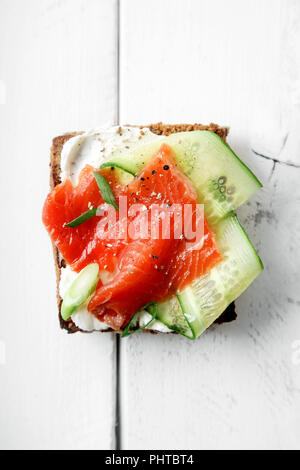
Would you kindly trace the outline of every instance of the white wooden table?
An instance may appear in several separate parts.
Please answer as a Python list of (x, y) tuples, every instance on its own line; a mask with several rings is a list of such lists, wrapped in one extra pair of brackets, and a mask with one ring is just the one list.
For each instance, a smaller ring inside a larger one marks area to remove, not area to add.
[[(114, 0), (0, 0), (0, 136), (1, 250), (0, 407), (0, 448), (27, 448), (114, 449), (119, 441), (123, 449), (221, 449), (260, 448), (277, 449), (300, 448), (300, 90), (300, 0), (284, 0)], [(238, 320), (233, 324), (211, 329), (196, 342), (170, 336), (134, 336), (121, 342), (118, 367), (114, 335), (67, 335), (59, 330), (56, 317), (55, 280), (50, 244), (41, 222), (41, 209), (48, 186), (48, 162), (51, 137), (67, 131), (90, 128), (106, 122), (145, 123), (160, 121), (169, 122), (214, 122), (231, 126), (230, 144), (264, 182), (264, 189), (237, 212), (265, 262), (265, 271), (237, 302)], [(116, 398), (119, 393), (121, 423), (115, 440)]]

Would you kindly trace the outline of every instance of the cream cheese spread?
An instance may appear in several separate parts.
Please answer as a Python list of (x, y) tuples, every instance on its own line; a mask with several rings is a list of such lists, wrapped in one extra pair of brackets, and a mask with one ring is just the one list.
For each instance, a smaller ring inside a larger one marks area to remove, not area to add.
[[(68, 140), (64, 145), (61, 155), (61, 177), (62, 181), (68, 178), (72, 179), (73, 184), (77, 184), (79, 173), (88, 164), (98, 168), (104, 161), (113, 161), (114, 155), (131, 151), (142, 145), (162, 138), (154, 134), (147, 128), (132, 127), (124, 126), (106, 126), (76, 136)], [(78, 328), (85, 331), (97, 331), (106, 330), (109, 328), (105, 323), (101, 322), (87, 310), (89, 299), (71, 316), (73, 321)], [(63, 298), (67, 290), (76, 277), (77, 273), (73, 272), (69, 266), (61, 269), (60, 290), (60, 296)], [(156, 320), (151, 323), (147, 328), (158, 331), (165, 332), (171, 332), (164, 324)], [(150, 315), (146, 312), (141, 312), (139, 320), (140, 326), (144, 326), (150, 319)], [(107, 282), (107, 273), (101, 273), (101, 279), (103, 283)]]

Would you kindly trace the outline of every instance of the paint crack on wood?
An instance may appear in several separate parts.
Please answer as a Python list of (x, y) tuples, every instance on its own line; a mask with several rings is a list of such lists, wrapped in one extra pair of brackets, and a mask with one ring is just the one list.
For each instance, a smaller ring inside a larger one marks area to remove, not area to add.
[(270, 175), (268, 179), (269, 183), (270, 182), (274, 174), (276, 167), (277, 162), (275, 161), (274, 160)]
[(274, 164), (275, 164), (272, 171), (273, 174), (275, 167), (276, 164), (279, 164), (292, 167), (295, 168), (300, 169), (300, 165), (295, 164), (291, 162), (285, 162), (281, 160), (262, 154), (256, 151), (252, 148), (251, 149), (251, 150), (254, 154), (263, 158), (274, 162)]

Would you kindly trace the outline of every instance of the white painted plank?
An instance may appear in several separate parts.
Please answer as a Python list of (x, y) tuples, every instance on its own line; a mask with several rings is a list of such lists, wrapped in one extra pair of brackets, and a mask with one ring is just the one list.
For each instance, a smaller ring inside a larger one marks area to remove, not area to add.
[(175, 449), (299, 448), (300, 388), (299, 334), (300, 328), (299, 305), (299, 231), (300, 169), (281, 164), (274, 165), (273, 161), (255, 155), (250, 148), (275, 159), (299, 164), (299, 136), (296, 131), (299, 118), (299, 27), (300, 3), (292, 0), (256, 0), (252, 2), (195, 0), (158, 1), (121, 0), (121, 122), (144, 123), (162, 120), (166, 122), (215, 122), (231, 126), (230, 143), (263, 181), (265, 188), (238, 212), (267, 266), (264, 272), (237, 302), (238, 321), (230, 325), (213, 328), (194, 343), (180, 337), (136, 335), (122, 342), (122, 415), (124, 448)]
[(116, 118), (117, 107), (116, 86), (116, 1), (108, 0), (11, 0), (2, 0), (0, 7), (0, 79), (2, 90), (2, 103), (0, 107), (0, 149), (2, 168), (0, 177), (1, 209), (1, 239), (2, 255), (0, 272), (2, 297), (0, 343), (2, 353), (0, 359), (0, 448), (67, 448), (71, 449), (108, 448), (113, 447), (114, 403), (114, 339), (109, 335), (68, 335), (59, 330), (55, 293), (55, 278), (50, 242), (41, 222), (42, 204), (49, 187), (49, 150), (52, 137), (68, 131), (84, 129)]

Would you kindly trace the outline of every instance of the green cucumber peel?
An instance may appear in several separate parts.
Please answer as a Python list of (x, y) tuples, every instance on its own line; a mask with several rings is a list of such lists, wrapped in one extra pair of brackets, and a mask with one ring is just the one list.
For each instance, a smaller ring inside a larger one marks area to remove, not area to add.
[(75, 311), (79, 307), (90, 297), (95, 290), (99, 281), (99, 267), (97, 263), (92, 263), (87, 266), (80, 272), (67, 291), (64, 297), (63, 302), (61, 308), (61, 315), (64, 320), (68, 320)]
[(104, 201), (108, 204), (115, 208), (118, 212), (119, 210), (118, 204), (117, 202), (112, 189), (109, 183), (104, 176), (96, 172), (94, 172), (94, 176)]
[[(154, 320), (157, 318), (158, 308), (158, 303), (156, 302), (152, 302), (147, 304), (142, 308), (135, 313), (125, 328), (121, 336), (123, 338), (138, 332), (141, 331), (149, 326), (152, 322)], [(141, 311), (145, 310), (151, 315), (151, 319), (144, 326), (137, 329), (131, 329), (132, 325), (135, 323), (136, 317)]]

